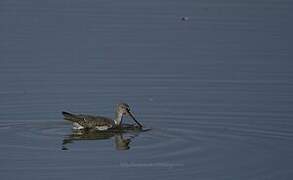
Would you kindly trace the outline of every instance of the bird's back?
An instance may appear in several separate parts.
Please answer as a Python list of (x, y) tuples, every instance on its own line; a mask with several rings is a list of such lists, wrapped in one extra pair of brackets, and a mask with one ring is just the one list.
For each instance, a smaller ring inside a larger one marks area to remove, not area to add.
[(106, 117), (100, 116), (94, 116), (90, 115), (80, 114), (77, 115), (66, 112), (62, 112), (63, 116), (64, 114), (64, 119), (72, 122), (77, 123), (85, 128), (99, 128), (99, 127), (103, 129), (104, 128), (106, 129), (111, 128), (115, 126), (115, 122), (111, 119)]

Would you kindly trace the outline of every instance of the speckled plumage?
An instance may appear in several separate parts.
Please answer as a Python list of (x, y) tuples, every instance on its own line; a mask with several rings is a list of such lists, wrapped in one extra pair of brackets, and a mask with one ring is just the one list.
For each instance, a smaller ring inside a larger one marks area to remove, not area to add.
[(116, 125), (115, 124), (114, 120), (111, 119), (106, 117), (100, 116), (95, 116), (80, 114), (77, 115), (65, 112), (62, 112), (64, 116), (64, 119), (72, 122), (77, 123), (81, 126), (87, 129), (91, 129), (103, 126), (107, 127), (107, 129), (112, 128)]
[(100, 130), (102, 131), (121, 126), (123, 115), (128, 115), (137, 123), (140, 128), (142, 128), (142, 125), (135, 119), (133, 114), (131, 112), (128, 104), (124, 103), (120, 103), (117, 107), (114, 119), (109, 118), (101, 116), (96, 116), (81, 114), (74, 114), (66, 112), (62, 112), (64, 119), (73, 122), (74, 128), (75, 129), (93, 129)]

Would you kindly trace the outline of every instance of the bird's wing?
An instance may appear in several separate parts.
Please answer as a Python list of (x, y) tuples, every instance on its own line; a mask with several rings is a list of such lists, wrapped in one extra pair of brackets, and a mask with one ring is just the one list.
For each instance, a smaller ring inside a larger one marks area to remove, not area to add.
[(96, 126), (106, 126), (111, 127), (115, 124), (113, 120), (109, 118), (101, 116), (97, 116), (85, 115), (81, 114), (77, 116), (82, 120), (78, 122), (80, 125), (87, 127), (92, 128)]
[(79, 121), (84, 120), (78, 115), (77, 115), (67, 112), (62, 112), (62, 113), (64, 117), (64, 119), (69, 121), (78, 123)]

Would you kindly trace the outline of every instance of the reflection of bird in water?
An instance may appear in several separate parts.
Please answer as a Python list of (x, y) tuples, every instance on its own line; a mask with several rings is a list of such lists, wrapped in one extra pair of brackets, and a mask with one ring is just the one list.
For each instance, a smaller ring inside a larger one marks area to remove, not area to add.
[(133, 114), (130, 110), (130, 108), (128, 104), (124, 103), (120, 103), (117, 107), (115, 114), (115, 118), (113, 119), (101, 116), (97, 116), (85, 115), (81, 114), (77, 115), (66, 112), (62, 112), (63, 116), (64, 114), (64, 119), (73, 122), (73, 129), (80, 129), (78, 130), (85, 129), (93, 129), (101, 131), (104, 131), (109, 129), (120, 128), (122, 124), (122, 119), (124, 115), (128, 115), (129, 116), (135, 121), (139, 128), (142, 128), (142, 126), (135, 118)]
[(130, 148), (129, 145), (131, 141), (131, 139), (135, 138), (140, 132), (144, 132), (150, 130), (150, 129), (143, 130), (136, 126), (129, 124), (122, 124), (124, 125), (120, 129), (116, 129), (105, 131), (85, 130), (86, 129), (78, 130), (73, 130), (73, 133), (67, 136), (63, 141), (62, 145), (62, 150), (68, 150), (67, 146), (65, 145), (75, 142), (73, 141), (92, 140), (98, 140), (109, 139), (113, 137), (114, 137), (114, 143), (117, 150), (127, 150)]
[(117, 135), (115, 135), (115, 146), (117, 150), (127, 150), (131, 147), (129, 147), (129, 143), (131, 142), (131, 138), (123, 138), (123, 135), (121, 134)]

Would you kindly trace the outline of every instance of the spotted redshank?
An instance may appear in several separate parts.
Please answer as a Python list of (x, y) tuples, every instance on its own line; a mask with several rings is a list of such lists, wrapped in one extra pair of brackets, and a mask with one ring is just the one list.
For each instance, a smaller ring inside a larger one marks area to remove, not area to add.
[(64, 119), (72, 122), (73, 124), (73, 129), (79, 130), (84, 129), (93, 129), (101, 131), (105, 131), (105, 130), (117, 128), (121, 127), (122, 123), (123, 116), (126, 115), (130, 116), (141, 129), (143, 127), (142, 126), (135, 118), (133, 114), (130, 110), (130, 108), (128, 104), (124, 103), (117, 104), (117, 108), (115, 114), (115, 118), (113, 119), (101, 116), (96, 116), (80, 114), (77, 115), (66, 112), (62, 112), (63, 116), (64, 114)]

